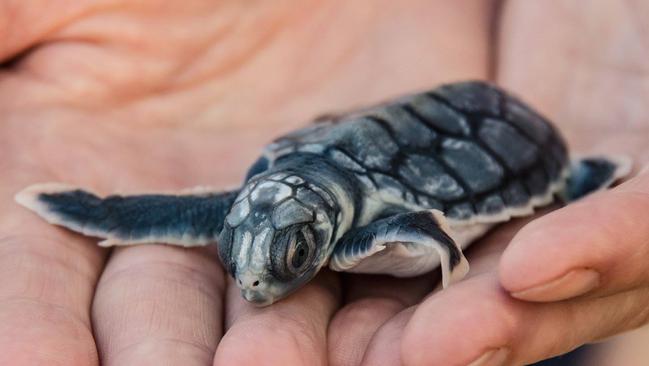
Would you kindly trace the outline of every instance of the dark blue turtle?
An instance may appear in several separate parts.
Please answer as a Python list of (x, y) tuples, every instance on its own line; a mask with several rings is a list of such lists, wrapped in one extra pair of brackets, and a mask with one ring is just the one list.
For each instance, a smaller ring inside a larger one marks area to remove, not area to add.
[(553, 125), (520, 101), (492, 85), (482, 82), (465, 82), (445, 85), (428, 92), (415, 94), (357, 112), (321, 118), (308, 127), (282, 137), (271, 143), (253, 166), (240, 190), (229, 192), (199, 192), (171, 195), (155, 194), (100, 197), (85, 190), (56, 184), (39, 184), (18, 193), (15, 199), (50, 222), (87, 235), (104, 238), (101, 246), (159, 243), (187, 246), (217, 244), (223, 265), (236, 281), (246, 299), (262, 306), (279, 300), (309, 281), (325, 265), (337, 271), (415, 276), (441, 266), (444, 286), (463, 277), (469, 269), (461, 250), (494, 225), (518, 217), (532, 214), (535, 208), (551, 203), (558, 194), (570, 200), (607, 186), (628, 172), (629, 164), (622, 158), (591, 157), (570, 162), (564, 141)]

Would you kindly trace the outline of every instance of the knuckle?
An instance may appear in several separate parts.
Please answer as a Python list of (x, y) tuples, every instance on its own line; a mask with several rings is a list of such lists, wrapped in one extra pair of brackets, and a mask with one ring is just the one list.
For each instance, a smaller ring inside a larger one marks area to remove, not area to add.
[[(229, 364), (253, 365), (298, 364), (306, 364), (313, 365), (324, 364), (323, 360), (314, 361), (315, 355), (324, 354), (324, 334), (318, 335), (318, 331), (314, 329), (313, 324), (292, 316), (273, 313), (272, 315), (265, 314), (235, 323), (228, 331), (219, 346), (216, 359), (225, 361)], [(247, 352), (241, 352), (244, 348)]]
[(362, 325), (376, 318), (378, 314), (388, 313), (392, 314), (404, 308), (405, 306), (401, 301), (391, 298), (368, 298), (366, 299), (358, 300), (342, 308), (336, 315), (337, 321), (350, 327), (357, 325)]
[[(466, 363), (479, 356), (478, 352), (493, 348), (508, 347), (515, 343), (521, 334), (520, 326), (523, 322), (523, 306), (521, 302), (510, 298), (497, 284), (485, 285), (484, 281), (477, 281), (471, 294), (464, 293), (462, 297), (446, 300), (443, 304), (444, 308), (433, 306), (418, 309), (406, 328), (402, 342), (402, 356), (405, 364), (410, 366), (425, 365), (431, 357), (439, 358), (439, 348), (454, 347), (459, 354), (466, 355)], [(464, 340), (458, 343), (448, 335), (450, 329), (453, 334), (463, 334)], [(489, 330), (476, 332), (476, 327)], [(443, 316), (442, 320), (436, 323), (435, 319)], [(456, 304), (467, 304), (460, 307)], [(444, 332), (439, 331), (444, 328)]]
[(187, 253), (177, 248), (143, 247), (123, 248), (125, 256), (112, 257), (101, 277), (100, 286), (106, 288), (132, 285), (134, 280), (141, 282), (151, 281), (158, 286), (164, 284), (172, 285), (179, 284), (198, 291), (211, 298), (218, 299), (225, 290), (225, 274), (210, 262), (204, 262), (200, 253)]

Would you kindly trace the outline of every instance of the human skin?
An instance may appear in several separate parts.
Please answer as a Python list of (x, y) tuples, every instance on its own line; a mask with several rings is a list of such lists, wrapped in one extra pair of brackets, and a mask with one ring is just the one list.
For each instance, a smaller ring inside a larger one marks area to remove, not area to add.
[[(87, 2), (3, 0), (0, 6), (0, 60), (9, 60), (0, 73), (0, 345), (0, 365), (258, 365), (467, 365), (494, 348), (509, 366), (529, 363), (647, 323), (649, 232), (649, 174), (637, 173), (647, 160), (649, 70), (645, 23), (649, 24), (649, 6), (641, 1), (579, 3), (572, 1), (401, 1), (208, 2), (203, 0), (118, 2), (113, 0)], [(94, 241), (51, 226), (15, 204), (12, 197), (20, 189), (35, 182), (60, 181), (91, 188), (101, 193), (170, 190), (208, 184), (218, 188), (236, 185), (265, 142), (319, 114), (365, 104), (447, 81), (476, 78), (492, 80), (517, 93), (557, 123), (574, 151), (624, 153), (634, 157), (634, 176), (621, 186), (533, 220), (520, 220), (501, 226), (468, 252), (472, 270), (468, 279), (431, 296), (437, 278), (433, 274), (407, 280), (376, 276), (342, 275), (326, 271), (294, 295), (270, 307), (256, 308), (244, 302), (217, 262), (214, 248), (186, 249), (161, 245), (146, 245), (105, 250), (94, 245)], [(558, 285), (532, 290), (577, 269), (582, 269)]]

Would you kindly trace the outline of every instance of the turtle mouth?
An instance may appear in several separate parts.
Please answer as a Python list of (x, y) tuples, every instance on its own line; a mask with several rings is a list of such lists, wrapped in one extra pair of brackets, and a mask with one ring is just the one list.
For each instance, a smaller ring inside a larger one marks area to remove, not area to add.
[(254, 305), (261, 307), (270, 305), (274, 302), (274, 298), (267, 294), (263, 293), (259, 291), (248, 289), (242, 289), (241, 292), (243, 298)]

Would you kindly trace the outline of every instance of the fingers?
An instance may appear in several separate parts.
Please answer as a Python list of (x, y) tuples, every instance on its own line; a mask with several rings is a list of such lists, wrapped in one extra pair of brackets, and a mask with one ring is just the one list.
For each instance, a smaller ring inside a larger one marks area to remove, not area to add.
[(188, 249), (159, 245), (145, 245), (116, 249), (109, 261), (98, 285), (93, 306), (93, 319), (97, 342), (103, 365), (137, 365), (148, 364), (193, 365), (210, 365), (217, 343), (221, 336), (224, 290), (224, 276), (212, 248)]
[[(348, 304), (339, 311), (332, 321), (329, 331), (329, 348), (331, 365), (362, 365), (401, 366), (401, 341), (405, 327), (416, 308), (415, 304), (419, 303), (424, 296), (437, 296), (433, 289), (440, 276), (434, 272), (414, 279), (395, 278), (387, 276), (349, 276), (345, 291)], [(485, 273), (492, 273), (504, 248), (514, 235), (530, 218), (514, 221), (489, 233), (488, 237), (478, 245), (470, 248), (467, 254), (472, 268), (466, 278), (479, 276)]]
[(0, 365), (38, 365), (53, 364), (76, 365), (98, 365), (98, 357), (93, 338), (89, 311), (95, 285), (104, 261), (104, 253), (85, 239), (45, 224), (35, 215), (14, 205), (9, 191), (0, 190), (0, 269), (0, 351)]
[(406, 309), (397, 314), (382, 325), (375, 333), (367, 347), (361, 363), (362, 366), (402, 366), (401, 357), (401, 343), (403, 336), (403, 332), (408, 322), (412, 316), (417, 307), (413, 306)]
[[(500, 285), (495, 270), (498, 256), (490, 250), (508, 241), (517, 226), (509, 225), (491, 234), (474, 253), (473, 268), (478, 268), (478, 274), (473, 277), (427, 299), (418, 307), (402, 332), (401, 357), (404, 366), (437, 364), (460, 365), (512, 365), (527, 364), (566, 352), (584, 343), (596, 340), (645, 324), (649, 317), (646, 305), (649, 295), (647, 286), (607, 296), (580, 298), (562, 302), (534, 303), (517, 300), (509, 295)], [(512, 278), (524, 278), (562, 261), (566, 252), (560, 251), (561, 255), (551, 256), (552, 260), (539, 263), (528, 260)], [(531, 227), (570, 208), (588, 204), (587, 200), (547, 215), (528, 224), (517, 236), (517, 241)], [(541, 233), (546, 238), (557, 238), (557, 233), (545, 230)], [(543, 256), (542, 251), (551, 251), (545, 246), (529, 256)], [(562, 223), (560, 227), (572, 227), (579, 222)], [(587, 215), (575, 217), (594, 217), (592, 207)], [(631, 189), (632, 184), (628, 184), (619, 189)]]
[[(649, 313), (646, 308), (649, 292), (647, 288), (606, 297), (551, 303), (531, 303), (514, 299), (501, 289), (494, 274), (486, 274), (471, 279), (428, 299), (418, 307), (404, 331), (401, 354), (404, 366), (431, 365), (517, 365), (527, 364), (566, 352), (584, 343), (596, 340), (647, 323)], [(485, 363), (477, 363), (478, 359)]]
[(218, 347), (213, 365), (315, 365), (327, 365), (327, 328), (331, 317), (339, 305), (340, 300), (338, 275), (329, 271), (323, 271), (313, 280), (297, 292), (269, 307), (257, 308), (242, 299), (238, 289), (235, 285), (230, 285), (228, 290), (227, 313), (226, 323), (229, 328)]
[[(402, 341), (405, 329), (419, 306), (415, 305), (403, 310), (381, 325), (372, 338), (364, 355), (362, 365), (401, 366), (402, 350)], [(487, 237), (467, 251), (467, 256), (471, 264), (471, 269), (466, 279), (492, 274), (502, 252), (513, 236), (530, 218), (516, 220), (489, 233)], [(445, 295), (446, 291), (429, 293), (424, 303), (428, 302), (432, 298)], [(430, 328), (438, 326), (434, 323), (425, 325)], [(456, 308), (464, 305), (456, 304)], [(457, 285), (462, 285), (463, 281)]]
[(414, 278), (397, 278), (389, 276), (345, 275), (344, 280), (346, 305), (336, 313), (330, 324), (328, 333), (329, 345), (328, 343), (329, 362), (330, 366), (360, 365), (363, 360), (367, 347), (377, 330), (387, 321), (406, 308), (416, 303), (432, 290), (439, 277), (431, 273)]
[(649, 273), (646, 268), (649, 255), (649, 220), (640, 219), (649, 213), (649, 173), (644, 173), (610, 191), (601, 193), (564, 208), (532, 222), (517, 235), (503, 255), (500, 265), (500, 280), (504, 288), (517, 298), (533, 301), (557, 301), (585, 294), (601, 296), (649, 285)]
[[(648, 92), (638, 84), (637, 65), (644, 65), (645, 57), (636, 51), (643, 42), (633, 25), (644, 20), (646, 5), (641, 2), (619, 3), (614, 2), (587, 9), (566, 1), (555, 1), (557, 6), (546, 6), (520, 1), (509, 2), (503, 15), (499, 56), (499, 82), (533, 99), (541, 109), (561, 123), (561, 130), (566, 134), (572, 148), (585, 148), (608, 152), (624, 151), (636, 156), (636, 164), (647, 158), (646, 130), (647, 126), (645, 98)], [(646, 221), (638, 210), (647, 205), (646, 190), (641, 185), (647, 181), (646, 175), (623, 187), (588, 199), (559, 211), (528, 226), (504, 254), (500, 267), (502, 285), (521, 299), (547, 301), (569, 298), (590, 292), (604, 294), (641, 285), (646, 281), (633, 258), (642, 256), (646, 251)], [(544, 83), (530, 82), (539, 75), (548, 76)], [(550, 18), (558, 25), (548, 32), (546, 24)], [(610, 52), (611, 46), (621, 45), (614, 58)], [(616, 122), (624, 114), (624, 129)], [(535, 47), (529, 47), (529, 39), (534, 39)], [(520, 52), (523, 48), (531, 52)]]

